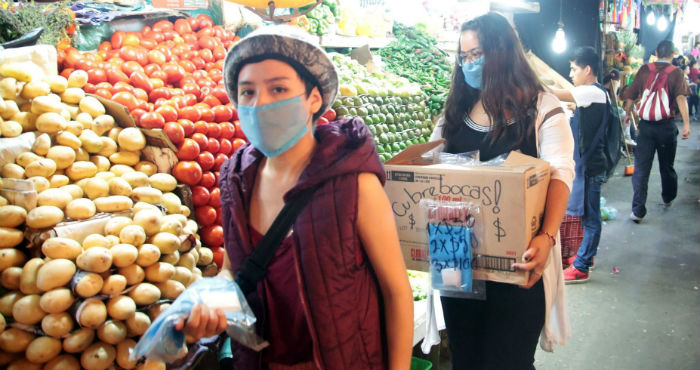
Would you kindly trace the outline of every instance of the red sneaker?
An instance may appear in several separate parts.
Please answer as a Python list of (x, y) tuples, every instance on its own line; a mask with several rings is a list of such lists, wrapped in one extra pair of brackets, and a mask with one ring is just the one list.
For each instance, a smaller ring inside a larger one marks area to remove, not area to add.
[(566, 284), (577, 283), (583, 283), (589, 281), (590, 273), (584, 273), (580, 271), (573, 266), (569, 266), (568, 268), (563, 271), (565, 282)]
[[(565, 268), (573, 265), (576, 258), (576, 255), (570, 257), (569, 258), (563, 259), (563, 267)], [(595, 258), (594, 256), (591, 262), (591, 267), (590, 265), (589, 270), (591, 270), (595, 269)]]
[(572, 266), (577, 256), (575, 255), (572, 256), (568, 258), (564, 259), (564, 264), (563, 262), (564, 268), (571, 266)]

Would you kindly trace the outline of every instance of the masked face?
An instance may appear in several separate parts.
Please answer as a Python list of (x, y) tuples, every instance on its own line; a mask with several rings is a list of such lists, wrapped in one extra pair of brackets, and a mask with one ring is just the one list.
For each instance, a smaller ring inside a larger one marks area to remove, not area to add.
[(468, 85), (475, 89), (481, 89), (483, 67), (484, 61), (484, 56), (470, 63), (464, 63), (462, 66), (462, 70), (464, 75), (465, 81)]
[(301, 95), (296, 97), (258, 106), (247, 106), (239, 104), (238, 111), (241, 128), (251, 144), (268, 157), (274, 157), (285, 152), (295, 145), (308, 131), (310, 117), (306, 111)]
[(312, 114), (320, 109), (323, 100), (315, 87), (307, 99), (304, 83), (293, 68), (284, 62), (270, 59), (261, 62), (245, 65), (239, 74), (238, 85), (238, 113), (242, 130), (253, 146), (259, 150), (268, 157), (275, 157), (287, 151), (299, 142), (310, 130)]
[(477, 33), (470, 30), (462, 32), (460, 39), (460, 53), (458, 57), (464, 77), (466, 83), (473, 88), (477, 89), (481, 89), (482, 83), (482, 74), (484, 62), (485, 61), (482, 50), (479, 43)]

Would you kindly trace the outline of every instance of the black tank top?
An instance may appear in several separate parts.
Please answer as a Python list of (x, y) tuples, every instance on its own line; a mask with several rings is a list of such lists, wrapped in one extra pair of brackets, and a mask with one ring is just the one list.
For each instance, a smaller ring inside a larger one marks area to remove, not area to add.
[[(470, 119), (467, 115), (456, 133), (444, 139), (447, 139), (445, 152), (453, 154), (457, 154), (479, 150), (481, 161), (488, 161), (502, 154), (508, 153), (514, 150), (519, 150), (524, 154), (537, 157), (536, 135), (535, 130), (523, 130), (527, 136), (518, 146), (517, 125), (529, 124), (521, 121), (515, 122), (509, 121), (504, 134), (493, 143), (489, 135), (490, 127), (483, 126), (479, 125)], [(535, 121), (531, 119), (527, 121)]]

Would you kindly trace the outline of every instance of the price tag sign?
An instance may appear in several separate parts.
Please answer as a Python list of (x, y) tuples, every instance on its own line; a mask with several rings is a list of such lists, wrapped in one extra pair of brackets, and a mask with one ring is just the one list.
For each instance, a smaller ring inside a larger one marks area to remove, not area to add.
[(459, 225), (442, 223), (428, 225), (429, 247), (432, 283), (434, 289), (445, 290), (452, 290), (472, 292), (472, 229), (464, 225)]

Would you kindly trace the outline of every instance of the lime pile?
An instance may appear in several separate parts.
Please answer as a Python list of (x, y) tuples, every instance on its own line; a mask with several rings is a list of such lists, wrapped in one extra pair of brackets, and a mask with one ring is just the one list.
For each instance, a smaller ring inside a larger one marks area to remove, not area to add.
[(366, 68), (347, 56), (332, 53), (332, 58), (339, 72), (341, 84), (340, 90), (341, 94), (333, 104), (333, 108), (339, 118), (359, 117), (364, 121), (373, 135), (377, 149), (382, 161), (388, 160), (409, 146), (427, 142), (432, 132), (434, 126), (431, 118), (431, 113), (427, 103), (427, 96), (421, 91), (419, 86), (401, 77), (368, 72)]
[(407, 97), (360, 95), (353, 97), (341, 97), (333, 104), (337, 114), (340, 118), (360, 117), (367, 125), (374, 137), (378, 152), (383, 161), (386, 161), (411, 145), (427, 142), (432, 132), (433, 124), (430, 118), (430, 113), (425, 104), (424, 96), (418, 95)]

